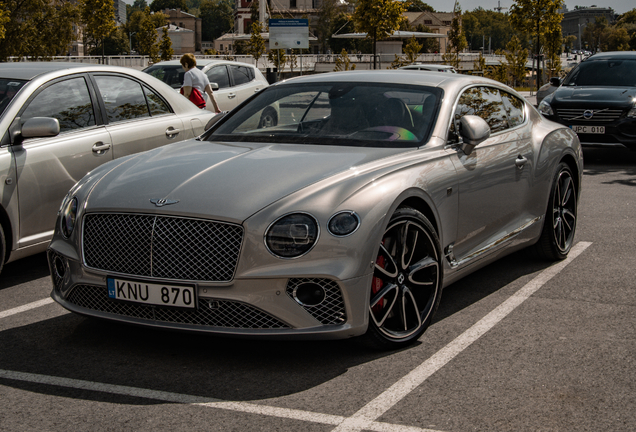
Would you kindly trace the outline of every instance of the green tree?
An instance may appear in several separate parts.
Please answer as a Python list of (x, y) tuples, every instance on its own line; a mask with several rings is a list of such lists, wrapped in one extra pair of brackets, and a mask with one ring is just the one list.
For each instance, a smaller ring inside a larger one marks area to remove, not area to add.
[(367, 38), (373, 42), (373, 53), (375, 58), (377, 51), (377, 41), (385, 39), (398, 29), (402, 23), (406, 18), (403, 14), (405, 10), (404, 4), (394, 0), (357, 0), (356, 7), (352, 19), (355, 25), (356, 31), (367, 33)]
[(334, 71), (339, 71), (356, 70), (356, 64), (351, 63), (349, 56), (346, 50), (343, 49), (339, 55), (336, 59)]
[(5, 61), (12, 56), (20, 58), (27, 56), (37, 59), (47, 59), (53, 56), (69, 54), (71, 41), (76, 37), (73, 29), (79, 22), (79, 9), (73, 0), (53, 0), (44, 2), (39, 0), (1, 0), (0, 5), (0, 25), (1, 31), (4, 35), (0, 44), (0, 61)]
[(162, 61), (171, 60), (173, 55), (174, 51), (172, 47), (172, 43), (170, 38), (168, 35), (168, 26), (164, 26), (162, 29), (162, 36), (158, 46), (160, 54), (160, 58)]
[(463, 51), (468, 45), (461, 26), (461, 7), (457, 5), (454, 12), (450, 29), (447, 34), (448, 40), (447, 52), (443, 56), (444, 62), (458, 69), (460, 61), (459, 53)]
[(134, 18), (139, 18), (137, 25), (136, 38), (138, 54), (149, 56), (152, 63), (156, 62), (160, 60), (159, 49), (159, 44), (157, 28), (166, 26), (167, 16), (161, 13), (150, 14), (149, 7), (144, 12), (142, 16)]
[(279, 72), (282, 72), (288, 60), (287, 55), (286, 57), (285, 49), (273, 49), (268, 52), (267, 59), (276, 67)]
[(423, 46), (423, 45), (419, 43), (415, 37), (412, 37), (406, 45), (404, 45), (403, 51), (405, 55), (405, 60), (410, 64), (416, 61)]
[(526, 65), (528, 54), (528, 49), (523, 48), (519, 40), (516, 36), (513, 36), (509, 43), (507, 45), (504, 55), (506, 59), (508, 77), (509, 76), (512, 82), (508, 82), (514, 87), (520, 85), (524, 80), (526, 73)]
[[(510, 9), (510, 19), (511, 23), (516, 30), (526, 32), (532, 35), (536, 41), (534, 53), (538, 55), (541, 51), (541, 40), (545, 42), (547, 35), (555, 35), (560, 29), (563, 15), (558, 12), (564, 5), (563, 0), (515, 0)], [(540, 71), (537, 76), (537, 90), (542, 85), (541, 74)]]
[[(521, 36), (523, 32), (517, 32), (512, 28), (508, 15), (479, 7), (470, 12), (464, 12), (462, 15), (462, 28), (468, 43), (469, 49), (474, 50), (482, 48), (486, 50), (489, 46), (493, 52), (499, 49), (504, 49), (515, 33)], [(527, 38), (524, 34), (519, 41), (526, 47), (526, 42)]]
[(203, 40), (212, 41), (231, 30), (234, 24), (234, 12), (232, 0), (203, 0), (200, 5), (200, 17), (202, 20), (202, 34)]
[[(0, 9), (0, 40), (4, 39), (6, 30), (5, 31), (5, 26), (10, 20), (9, 11), (2, 9)], [(1, 5), (4, 6), (4, 4)]]
[(250, 39), (247, 45), (247, 50), (248, 54), (252, 56), (255, 60), (257, 67), (258, 61), (261, 58), (265, 51), (265, 42), (261, 34), (261, 25), (259, 21), (256, 21), (251, 23), (251, 34)]
[[(439, 52), (440, 48), (439, 39), (437, 38), (424, 38), (420, 52), (425, 53)], [(433, 31), (428, 27), (422, 24), (418, 24), (416, 28), (411, 29), (418, 32), (429, 33), (433, 33)]]
[(403, 3), (405, 3), (406, 11), (409, 12), (435, 12), (434, 8), (426, 3), (425, 3), (420, 0), (407, 0)]
[(185, 0), (155, 0), (150, 3), (150, 10), (153, 12), (158, 12), (167, 9), (180, 9), (185, 12), (189, 11)]
[(81, 17), (84, 24), (84, 43), (88, 50), (94, 52), (96, 47), (101, 47), (102, 61), (104, 61), (105, 49), (104, 40), (114, 32), (116, 28), (114, 10), (113, 0), (83, 0), (81, 3)]
[(326, 52), (328, 48), (331, 35), (340, 29), (334, 27), (336, 19), (339, 13), (338, 7), (339, 3), (338, 0), (323, 0), (322, 8), (320, 10), (317, 17), (316, 34), (321, 52)]
[[(118, 27), (117, 29), (104, 39), (104, 51), (105, 55), (117, 55), (126, 54), (130, 52), (129, 45), (129, 41), (128, 34), (123, 27)], [(91, 55), (101, 55), (101, 47), (96, 47), (94, 52), (87, 52)]]

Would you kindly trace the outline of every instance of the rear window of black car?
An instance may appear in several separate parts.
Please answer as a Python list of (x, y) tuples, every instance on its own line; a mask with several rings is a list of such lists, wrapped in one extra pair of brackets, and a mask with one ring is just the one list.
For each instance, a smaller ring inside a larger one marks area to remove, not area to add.
[(579, 64), (577, 68), (572, 71), (563, 83), (564, 86), (636, 86), (636, 59), (622, 59), (608, 59), (588, 60)]

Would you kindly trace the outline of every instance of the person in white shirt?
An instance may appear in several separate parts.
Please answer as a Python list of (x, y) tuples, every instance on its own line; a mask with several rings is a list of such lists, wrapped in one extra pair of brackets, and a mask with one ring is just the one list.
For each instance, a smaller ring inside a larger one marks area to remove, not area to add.
[(193, 54), (188, 53), (181, 56), (180, 63), (185, 71), (183, 87), (183, 95), (189, 99), (193, 88), (197, 89), (202, 95), (207, 94), (214, 107), (214, 112), (220, 113), (221, 111), (214, 96), (213, 91), (210, 85), (208, 77), (196, 67), (196, 59)]

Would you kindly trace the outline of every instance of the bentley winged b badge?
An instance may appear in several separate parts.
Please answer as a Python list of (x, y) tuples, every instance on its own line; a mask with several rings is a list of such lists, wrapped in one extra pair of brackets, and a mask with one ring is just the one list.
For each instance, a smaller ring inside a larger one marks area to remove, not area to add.
[(179, 202), (179, 200), (173, 200), (164, 198), (162, 199), (150, 199), (150, 202), (158, 207), (161, 207), (167, 205), (175, 204)]

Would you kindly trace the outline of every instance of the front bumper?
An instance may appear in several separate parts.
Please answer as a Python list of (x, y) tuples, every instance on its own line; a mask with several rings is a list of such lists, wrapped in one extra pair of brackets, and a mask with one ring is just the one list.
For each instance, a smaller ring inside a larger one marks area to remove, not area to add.
[(624, 113), (620, 119), (610, 123), (592, 123), (580, 120), (570, 121), (561, 119), (556, 116), (548, 117), (549, 119), (557, 122), (569, 127), (576, 126), (601, 126), (605, 127), (605, 134), (577, 134), (582, 146), (591, 147), (623, 147), (632, 150), (636, 150), (636, 119), (632, 118), (626, 118)]
[[(372, 275), (341, 281), (322, 275), (310, 275), (306, 277), (249, 279), (235, 279), (231, 284), (187, 283), (195, 286), (198, 296), (196, 309), (175, 308), (118, 300), (109, 298), (106, 280), (109, 274), (87, 269), (78, 262), (68, 258), (50, 248), (47, 254), (53, 283), (52, 298), (69, 311), (88, 316), (151, 327), (237, 336), (262, 337), (288, 339), (342, 339), (361, 335), (366, 331), (368, 323), (368, 298)], [(302, 306), (293, 297), (294, 287), (305, 281), (318, 284), (326, 291), (325, 300), (316, 306)], [(156, 284), (158, 280), (147, 280)]]

